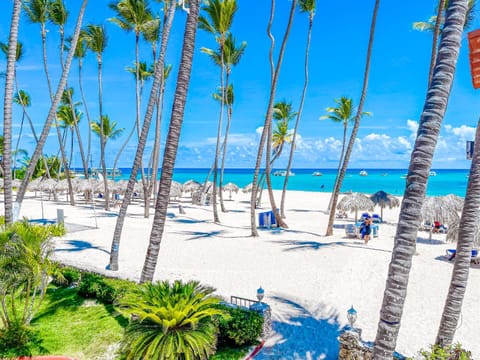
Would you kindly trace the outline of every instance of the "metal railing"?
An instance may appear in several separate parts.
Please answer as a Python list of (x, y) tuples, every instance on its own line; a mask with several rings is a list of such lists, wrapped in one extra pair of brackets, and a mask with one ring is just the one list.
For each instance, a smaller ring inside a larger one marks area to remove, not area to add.
[(253, 304), (258, 302), (259, 301), (240, 297), (235, 296), (231, 296), (230, 302), (238, 306), (248, 308)]

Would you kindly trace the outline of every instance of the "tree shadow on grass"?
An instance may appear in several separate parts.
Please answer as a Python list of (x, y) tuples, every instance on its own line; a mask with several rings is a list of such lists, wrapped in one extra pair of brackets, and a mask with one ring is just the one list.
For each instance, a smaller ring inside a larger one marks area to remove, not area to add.
[(66, 243), (74, 247), (72, 248), (59, 248), (55, 249), (55, 252), (76, 252), (90, 249), (97, 250), (110, 254), (110, 252), (100, 247), (96, 246), (95, 246), (91, 243), (87, 241), (81, 240), (67, 240)]
[(299, 303), (281, 296), (273, 296), (273, 301), (274, 305), (272, 320), (272, 325), (273, 331), (267, 340), (262, 350), (255, 358), (257, 360), (274, 359), (278, 360), (287, 359), (307, 359), (311, 360), (324, 359), (338, 359), (339, 346), (338, 337), (342, 331), (342, 327), (338, 321), (338, 313), (322, 304), (311, 310)]
[(48, 306), (42, 308), (34, 318), (32, 321), (32, 325), (41, 318), (50, 316), (56, 313), (60, 309), (64, 309), (68, 308), (70, 311), (75, 312), (85, 302), (84, 298), (79, 296), (76, 288), (67, 288), (52, 286), (50, 286), (47, 291), (44, 303), (48, 303)]

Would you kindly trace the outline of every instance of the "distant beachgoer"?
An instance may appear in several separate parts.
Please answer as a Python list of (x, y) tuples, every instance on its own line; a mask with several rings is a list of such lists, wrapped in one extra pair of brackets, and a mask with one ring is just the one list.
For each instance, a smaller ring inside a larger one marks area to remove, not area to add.
[(368, 244), (369, 239), (370, 241), (371, 229), (371, 223), (372, 223), (370, 218), (366, 218), (362, 224), (360, 228), (360, 232), (365, 243), (366, 244)]
[(321, 189), (324, 189), (324, 184), (322, 184), (321, 187)]
[(440, 229), (442, 225), (439, 221), (434, 221), (434, 223), (433, 232), (437, 233), (440, 232)]

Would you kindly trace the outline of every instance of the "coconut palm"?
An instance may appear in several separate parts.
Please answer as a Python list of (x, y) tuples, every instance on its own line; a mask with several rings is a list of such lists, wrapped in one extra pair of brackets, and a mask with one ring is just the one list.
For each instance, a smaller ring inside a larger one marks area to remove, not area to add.
[(48, 18), (51, 22), (59, 27), (60, 39), (60, 63), (63, 68), (63, 54), (65, 46), (65, 36), (64, 27), (67, 22), (69, 13), (65, 7), (63, 0), (51, 0), (48, 4)]
[(299, 8), (301, 13), (307, 13), (309, 18), (309, 25), (307, 35), (307, 39), (305, 51), (304, 74), (304, 84), (298, 113), (297, 114), (292, 137), (292, 145), (290, 148), (289, 159), (287, 164), (286, 173), (283, 186), (280, 207), (280, 214), (282, 218), (286, 218), (285, 211), (285, 206), (286, 192), (290, 173), (293, 161), (293, 156), (295, 148), (297, 132), (303, 109), (309, 79), (308, 78), (308, 69), (309, 53), (313, 23), (316, 7), (316, 0), (299, 0)]
[[(14, 95), (13, 100), (13, 102), (22, 106), (23, 109), (22, 116), (19, 133), (18, 136), (14, 152), (13, 164), (14, 168), (13, 176), (15, 179), (16, 175), (15, 169), (16, 165), (16, 157), (22, 135), (24, 122), (26, 113), (25, 109), (31, 105), (30, 97), (29, 96), (25, 91), (21, 90), (20, 90)], [(36, 139), (36, 134), (35, 137)]]
[[(476, 146), (474, 149), (465, 199), (459, 230), (454, 267), (452, 272), (452, 276), (449, 289), (436, 339), (435, 344), (443, 347), (451, 345), (456, 331), (461, 313), (462, 305), (463, 300), (467, 286), (471, 259), (471, 251), (476, 238), (479, 219), (480, 197), (480, 146)], [(477, 124), (476, 136), (475, 140), (476, 144), (480, 144), (480, 120)]]
[(293, 0), (290, 11), (288, 21), (277, 60), (277, 66), (275, 67), (273, 59), (274, 39), (271, 30), (273, 23), (273, 18), (275, 5), (275, 1), (272, 0), (270, 17), (267, 29), (269, 37), (271, 41), (270, 53), (271, 75), (271, 83), (269, 99), (266, 116), (262, 133), (260, 138), (254, 174), (252, 182), (253, 185), (251, 194), (250, 207), (251, 236), (259, 236), (256, 227), (255, 211), (257, 200), (257, 194), (258, 176), (263, 155), (264, 148), (266, 143), (266, 168), (265, 166), (266, 179), (272, 210), (275, 215), (276, 221), (279, 227), (288, 227), (281, 217), (277, 210), (271, 187), (270, 168), (271, 135), (274, 101), (281, 66), (288, 38), (293, 21), (297, 0)]
[(161, 86), (164, 73), (164, 60), (171, 28), (173, 22), (175, 11), (175, 3), (167, 3), (171, 5), (166, 11), (168, 12), (167, 19), (164, 23), (163, 27), (159, 58), (156, 64), (154, 78), (148, 102), (144, 120), (130, 176), (121, 206), (119, 212), (113, 236), (110, 257), (110, 262), (109, 267), (111, 271), (118, 271), (118, 261), (120, 240), (126, 213), (133, 193), (139, 166), (142, 164), (142, 159), (147, 139), (154, 108), (158, 98), (157, 96)]
[(194, 49), (199, 10), (199, 0), (191, 0), (189, 3), (189, 11), (185, 29), (183, 46), (172, 109), (168, 136), (167, 136), (163, 161), (158, 195), (156, 200), (155, 213), (150, 238), (150, 240), (140, 280), (141, 283), (152, 281), (157, 263), (160, 245), (164, 229), (169, 197), (170, 188), (183, 119), (187, 93), (190, 80)]
[(64, 148), (66, 144), (66, 131), (70, 130), (71, 135), (70, 150), (70, 156), (69, 163), (71, 163), (73, 154), (74, 136), (75, 131), (78, 126), (77, 126), (80, 121), (83, 114), (78, 108), (73, 108), (69, 105), (61, 104), (57, 111), (57, 117), (60, 121), (59, 126), (60, 128), (64, 129)]
[(126, 315), (132, 319), (126, 329), (126, 333), (121, 352), (127, 360), (148, 358), (163, 359), (208, 359), (216, 350), (216, 328), (213, 317), (225, 315), (225, 313), (218, 305), (222, 299), (212, 296), (213, 288), (200, 285), (198, 281), (192, 281), (185, 283), (178, 280), (171, 284), (166, 281), (150, 284), (145, 284), (121, 301), (120, 306), (122, 313)]
[[(216, 65), (222, 66), (222, 60), (225, 67), (225, 86), (220, 88), (220, 89), (213, 97), (226, 107), (227, 111), (227, 123), (224, 138), (221, 147), (222, 156), (221, 165), (219, 185), (220, 189), (222, 187), (226, 155), (228, 139), (231, 124), (233, 109), (233, 99), (234, 101), (233, 87), (230, 83), (230, 78), (232, 70), (232, 67), (237, 65), (244, 53), (247, 44), (244, 40), (239, 46), (236, 45), (236, 41), (232, 34), (229, 31), (223, 45), (223, 53), (220, 53), (221, 50), (216, 51), (206, 48), (202, 48), (201, 51), (209, 55)], [(222, 193), (220, 192), (219, 194), (222, 213), (226, 211), (224, 206)], [(226, 89), (226, 93), (222, 94), (222, 89)]]
[(373, 358), (391, 358), (395, 347), (402, 315), (413, 256), (415, 252), (417, 233), (420, 223), (420, 212), (425, 193), (433, 156), (443, 117), (445, 113), (452, 84), (462, 36), (463, 27), (467, 10), (467, 4), (465, 0), (451, 0), (447, 12), (443, 34), (439, 48), (439, 54), (432, 79), (431, 85), (428, 90), (423, 112), (421, 116), (416, 140), (412, 154), (397, 229), (384, 295), (373, 353)]
[[(432, 46), (430, 63), (428, 81), (428, 85), (430, 85), (437, 56), (438, 38), (441, 32), (444, 25), (444, 14), (445, 10), (448, 5), (448, 0), (439, 0), (437, 6), (437, 15), (430, 17), (429, 21), (415, 22), (413, 24), (413, 29), (420, 31), (431, 31), (433, 34)], [(476, 0), (468, 0), (468, 5), (467, 14), (464, 25), (464, 29), (468, 29), (473, 22), (474, 18), (474, 9), (476, 4)]]
[[(109, 194), (105, 158), (105, 134), (103, 134), (103, 129), (104, 127), (102, 123), (104, 118), (103, 113), (102, 75), (102, 69), (103, 53), (107, 45), (108, 40), (105, 28), (103, 25), (97, 25), (89, 24), (83, 32), (82, 38), (86, 41), (87, 48), (96, 54), (97, 60), (98, 88), (99, 114), (100, 124), (99, 128), (100, 132), (100, 158), (104, 183), (105, 205), (105, 210), (109, 210)], [(91, 127), (93, 128), (94, 124), (92, 122)]]
[[(211, 0), (203, 8), (204, 12), (208, 15), (208, 18), (204, 16), (200, 16), (199, 21), (199, 28), (204, 30), (213, 35), (220, 48), (219, 52), (221, 57), (220, 66), (220, 89), (226, 88), (224, 79), (225, 73), (224, 47), (227, 35), (232, 25), (234, 16), (237, 10), (237, 5), (236, 0)], [(218, 214), (216, 197), (217, 193), (216, 189), (217, 185), (218, 166), (218, 162), (220, 154), (220, 147), (222, 128), (224, 104), (224, 93), (222, 90), (222, 98), (219, 115), (215, 155), (213, 169), (213, 176), (214, 188), (212, 196), (214, 222), (219, 224), (220, 220)]]
[(370, 68), (371, 52), (372, 52), (375, 28), (376, 22), (376, 18), (380, 1), (376, 0), (374, 7), (369, 39), (364, 76), (362, 91), (358, 107), (356, 113), (353, 127), (347, 148), (344, 156), (343, 163), (334, 188), (333, 195), (327, 228), (326, 232), (326, 236), (330, 236), (333, 235), (333, 225), (335, 218), (335, 209), (337, 204), (338, 198), (351, 154), (353, 150), (361, 119), (364, 114), (363, 110), (363, 106), (366, 98)]
[[(118, 138), (123, 132), (125, 128), (117, 128), (118, 123), (114, 121), (110, 121), (109, 115), (103, 115), (102, 121), (92, 122), (92, 129), (93, 133), (100, 137), (103, 136), (103, 142), (104, 140), (103, 146), (106, 146), (108, 140), (114, 140)], [(99, 127), (103, 126), (103, 130)]]
[(11, 168), (12, 160), (11, 150), (12, 136), (12, 109), (14, 85), (17, 44), (19, 23), (21, 8), (21, 0), (15, 0), (13, 4), (12, 17), (10, 29), (6, 71), (5, 91), (4, 102), (3, 139), (3, 145), (2, 149), (3, 155), (4, 198), (5, 224), (13, 224), (13, 210), (12, 179), (12, 172)]

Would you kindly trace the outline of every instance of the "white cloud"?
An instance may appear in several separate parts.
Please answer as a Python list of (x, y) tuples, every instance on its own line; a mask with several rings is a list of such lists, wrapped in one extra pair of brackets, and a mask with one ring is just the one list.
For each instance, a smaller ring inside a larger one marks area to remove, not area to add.
[(470, 140), (474, 139), (475, 135), (475, 129), (476, 128), (465, 125), (460, 125), (462, 126), (454, 128), (450, 125), (445, 125), (445, 129), (447, 133), (450, 133), (456, 136), (466, 140)]

